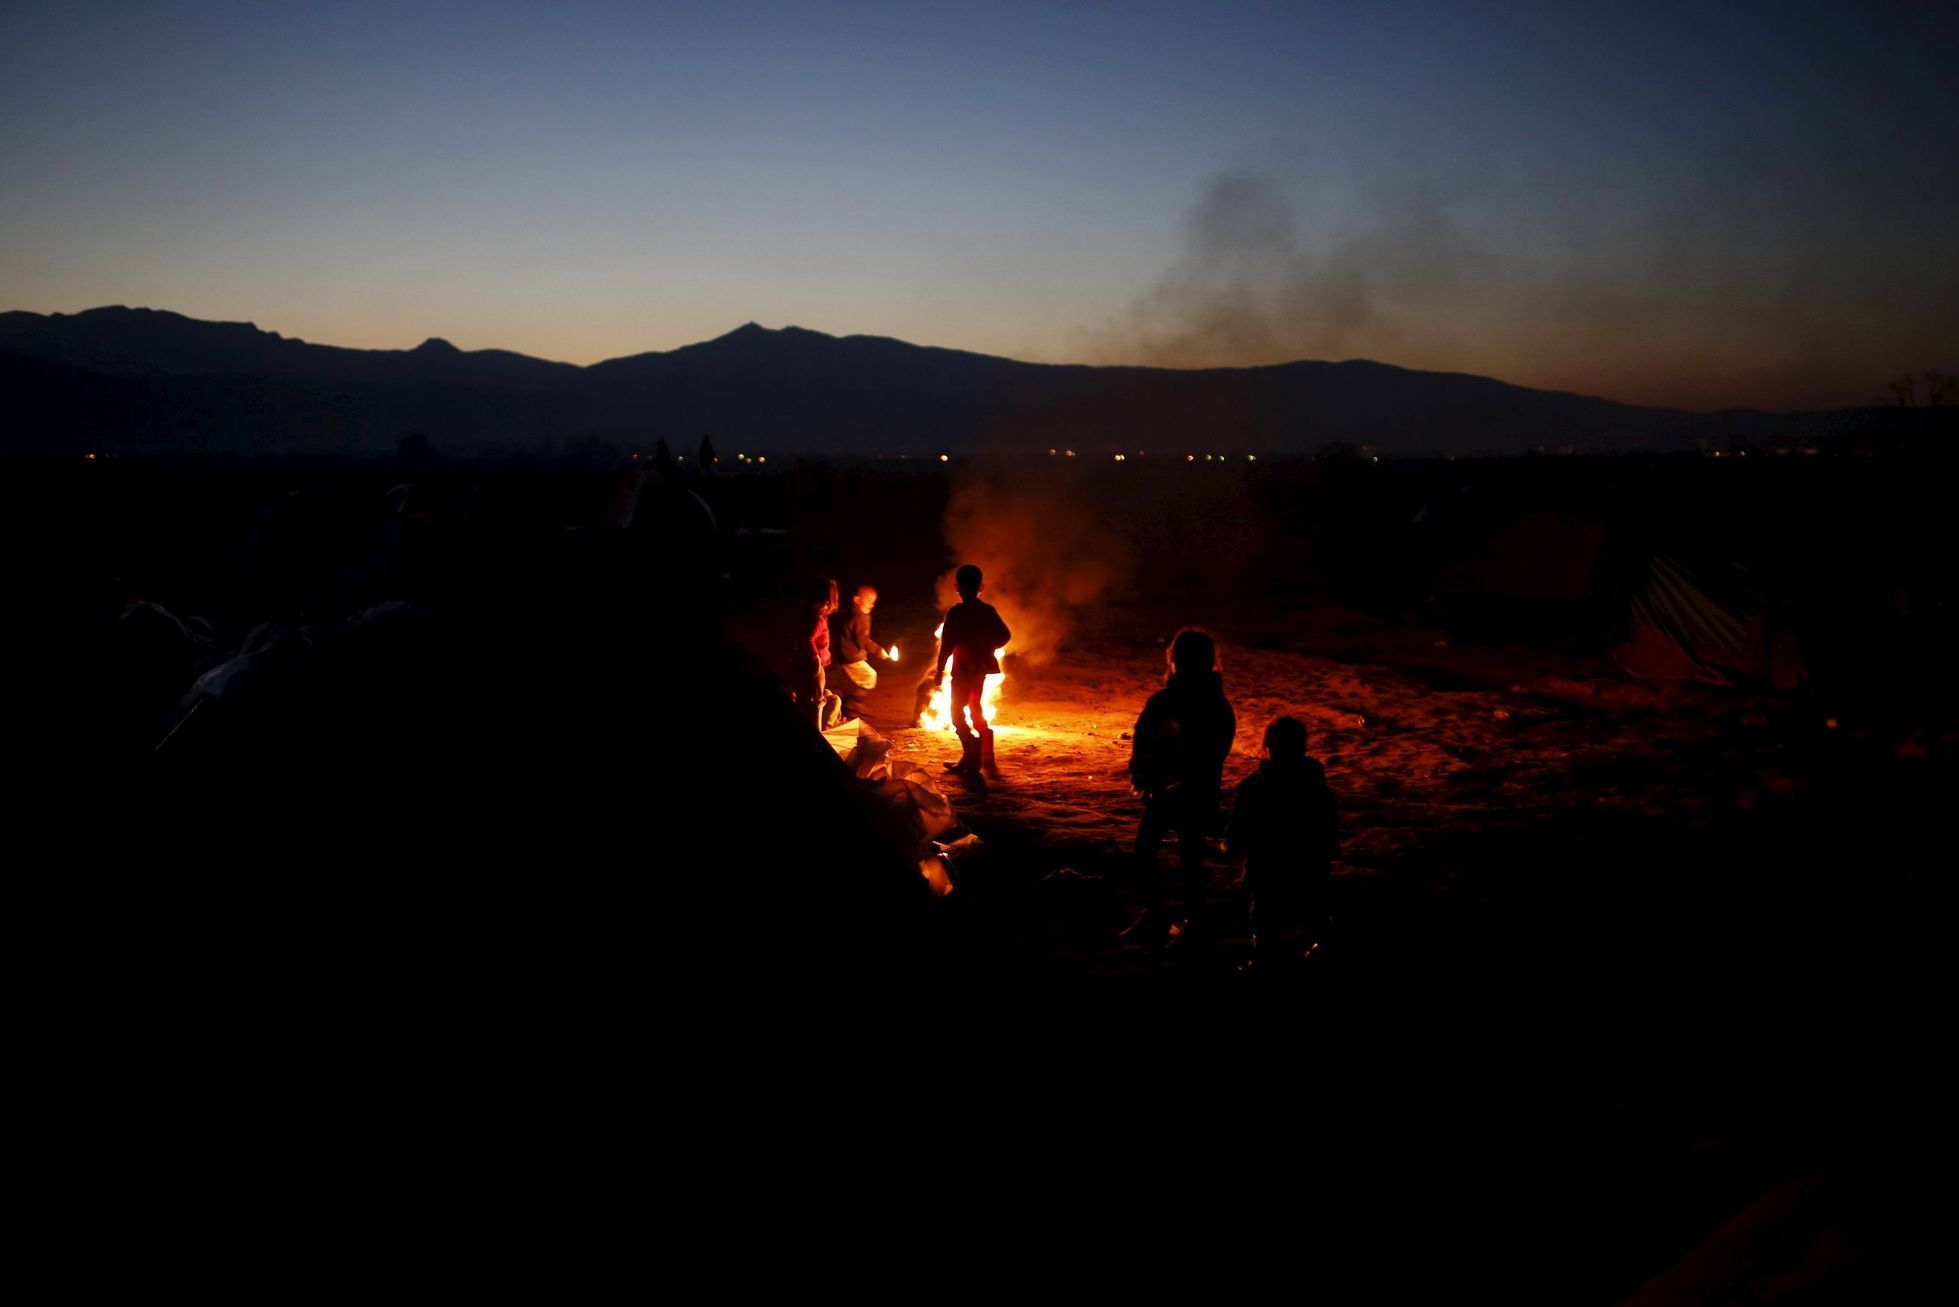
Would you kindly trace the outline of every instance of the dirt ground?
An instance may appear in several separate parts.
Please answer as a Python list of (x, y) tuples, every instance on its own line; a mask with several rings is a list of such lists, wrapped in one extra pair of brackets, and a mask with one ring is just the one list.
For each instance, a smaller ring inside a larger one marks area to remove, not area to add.
[[(1456, 648), (1442, 631), (1391, 624), (1350, 610), (1325, 608), (1284, 615), (1284, 625), (1214, 624), (1238, 730), (1225, 775), (1226, 791), (1257, 768), (1263, 727), (1281, 713), (1304, 719), (1340, 803), (1343, 839), (1335, 876), (1351, 884), (1382, 877), (1433, 878), (1437, 888), (1474, 869), (1444, 855), (1448, 847), (1605, 812), (1686, 832), (1705, 826), (1710, 810), (1794, 794), (1798, 781), (1778, 767), (1771, 704), (1729, 690), (1634, 681), (1603, 659), (1506, 647)], [(1144, 700), (1162, 684), (1164, 647), (1176, 628), (1164, 615), (1130, 609), (1102, 613), (1093, 628), (1041, 666), (1009, 657), (996, 726), (1003, 778), (978, 792), (949, 775), (943, 784), (961, 818), (985, 839), (1004, 842), (1046, 874), (1104, 876), (1113, 899), (1127, 895), (1125, 869), (1141, 809), (1128, 784), (1129, 732)], [(933, 772), (959, 755), (953, 734), (909, 727), (915, 670), (887, 669), (864, 705), (865, 720), (892, 740), (894, 757), (921, 760)], [(1078, 962), (1093, 971), (1139, 966), (1139, 954), (1087, 935), (1072, 940)], [(1215, 848), (1210, 884), (1221, 905), (1243, 901)], [(889, 635), (923, 653), (931, 641), (892, 623)]]
[[(1940, 772), (1912, 748), (1833, 727), (1800, 701), (1727, 687), (1635, 681), (1602, 657), (1513, 645), (1465, 644), (1440, 631), (1325, 605), (1272, 612), (1259, 623), (1184, 603), (1175, 615), (1133, 603), (1108, 605), (1041, 666), (1009, 658), (996, 729), (1002, 779), (977, 792), (948, 774), (942, 784), (961, 820), (986, 843), (946, 903), (989, 975), (1044, 1004), (1064, 996), (1130, 994), (1174, 1028), (1214, 1027), (1213, 1056), (1299, 1068), (1327, 1055), (1383, 1068), (1335, 1094), (1336, 1114), (1390, 1126), (1433, 1169), (1424, 1185), (1499, 1174), (1526, 1198), (1457, 1196), (1493, 1227), (1531, 1229), (1531, 1290), (1569, 1301), (1610, 1300), (1647, 1284), (1694, 1294), (1746, 1274), (1803, 1288), (1883, 1293), (1914, 1272), (1897, 1250), (1909, 1242), (1917, 1140), (1928, 1112), (1924, 1005), (1938, 969), (1922, 910), (1929, 887), (1917, 837)], [(1214, 841), (1207, 884), (1221, 938), (1202, 956), (1161, 955), (1119, 933), (1138, 914), (1131, 849), (1141, 805), (1127, 785), (1128, 731), (1163, 675), (1163, 650), (1180, 622), (1194, 617), (1219, 637), (1226, 689), (1239, 719), (1226, 790), (1256, 768), (1263, 726), (1283, 712), (1304, 718), (1341, 808), (1332, 920), (1323, 948), (1284, 983), (1252, 976), (1245, 895)], [(867, 696), (864, 719), (931, 772), (959, 755), (952, 734), (909, 728), (916, 661)], [(931, 609), (899, 600), (880, 607), (879, 633), (916, 657), (930, 649)], [(1205, 1128), (1224, 1151), (1251, 1147), (1225, 1115)]]

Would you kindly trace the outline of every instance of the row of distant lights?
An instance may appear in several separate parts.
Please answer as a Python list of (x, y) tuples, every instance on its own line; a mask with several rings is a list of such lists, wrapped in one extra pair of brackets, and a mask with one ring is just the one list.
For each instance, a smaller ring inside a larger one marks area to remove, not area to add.
[[(1786, 446), (1774, 448), (1773, 453), (1778, 456), (1787, 456), (1793, 453), (1805, 456), (1821, 455), (1821, 448), (1814, 446), (1804, 446), (1793, 448)], [(1727, 457), (1745, 458), (1749, 456), (1750, 451), (1746, 449), (1736, 449), (1731, 451), (1717, 450), (1708, 451), (1708, 456), (1716, 459)]]
[[(1048, 452), (1050, 456), (1064, 456), (1070, 458), (1076, 457), (1076, 450), (1049, 448)], [(1227, 456), (1223, 454), (1207, 454), (1202, 455), (1203, 461), (1227, 462)], [(1113, 454), (1113, 462), (1126, 462), (1131, 456), (1121, 453)], [(1186, 454), (1186, 462), (1196, 462), (1198, 457), (1194, 454)], [(1256, 454), (1246, 454), (1246, 461), (1256, 461)], [(1141, 458), (1146, 456), (1146, 451), (1138, 450), (1135, 457)]]
[[(740, 462), (762, 464), (766, 463), (766, 456), (751, 457), (743, 453), (738, 453), (735, 457)], [(685, 455), (674, 455), (674, 462), (684, 464), (686, 460)], [(642, 456), (636, 452), (630, 455), (631, 461), (638, 461)], [(716, 466), (722, 461), (717, 455), (709, 461)]]

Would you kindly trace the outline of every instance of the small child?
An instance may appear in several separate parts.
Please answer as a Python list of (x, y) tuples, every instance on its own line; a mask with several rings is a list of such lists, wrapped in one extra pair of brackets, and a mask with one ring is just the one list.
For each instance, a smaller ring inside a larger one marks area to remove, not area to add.
[(943, 679), (949, 662), (952, 670), (950, 696), (953, 719), (961, 741), (961, 761), (945, 766), (972, 784), (983, 789), (982, 773), (997, 778), (992, 732), (984, 716), (983, 694), (986, 675), (1001, 671), (995, 651), (1007, 645), (1011, 634), (995, 608), (979, 599), (984, 584), (981, 569), (968, 563), (955, 572), (955, 585), (962, 599), (947, 612), (941, 633), (933, 682)]
[(1255, 967), (1263, 971), (1285, 955), (1297, 956), (1290, 943), (1303, 934), (1308, 954), (1316, 947), (1327, 916), (1326, 894), (1331, 862), (1338, 849), (1337, 809), (1321, 762), (1306, 755), (1307, 727), (1293, 716), (1279, 716), (1268, 727), (1263, 738), (1266, 756), (1258, 771), (1237, 786), (1228, 830), (1226, 851), (1232, 859), (1244, 859), (1250, 892)]
[(829, 619), (838, 607), (838, 588), (835, 579), (821, 578), (812, 583), (792, 634), (786, 677), (791, 696), (820, 730), (824, 729), (840, 711), (840, 699), (828, 690), (826, 670), (832, 662)]
[(870, 585), (859, 585), (853, 595), (851, 612), (836, 632), (837, 663), (843, 674), (842, 689), (845, 715), (850, 718), (860, 715), (862, 696), (875, 688), (879, 677), (873, 664), (891, 661), (891, 652), (877, 643), (872, 636), (872, 615), (878, 600), (878, 591)]

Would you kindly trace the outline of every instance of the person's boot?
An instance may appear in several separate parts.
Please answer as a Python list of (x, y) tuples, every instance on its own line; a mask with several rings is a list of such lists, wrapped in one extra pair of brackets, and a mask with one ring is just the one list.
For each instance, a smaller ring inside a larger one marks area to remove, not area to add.
[(961, 759), (956, 763), (944, 763), (944, 768), (978, 788), (984, 789), (984, 779), (980, 764), (978, 739), (961, 733)]
[(982, 770), (987, 778), (995, 780), (1001, 779), (995, 758), (994, 747), (994, 732), (989, 729), (981, 735), (979, 751)]

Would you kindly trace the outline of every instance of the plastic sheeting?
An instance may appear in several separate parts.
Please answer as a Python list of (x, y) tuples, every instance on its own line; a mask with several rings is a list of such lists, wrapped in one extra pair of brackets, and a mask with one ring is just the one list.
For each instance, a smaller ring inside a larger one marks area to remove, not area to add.
[(952, 893), (957, 883), (957, 865), (981, 848), (978, 837), (964, 830), (948, 799), (930, 775), (919, 763), (889, 758), (890, 742), (861, 719), (822, 732), (825, 739), (858, 779), (871, 786), (878, 799), (907, 817), (917, 838), (918, 863), (921, 874), (940, 898)]

